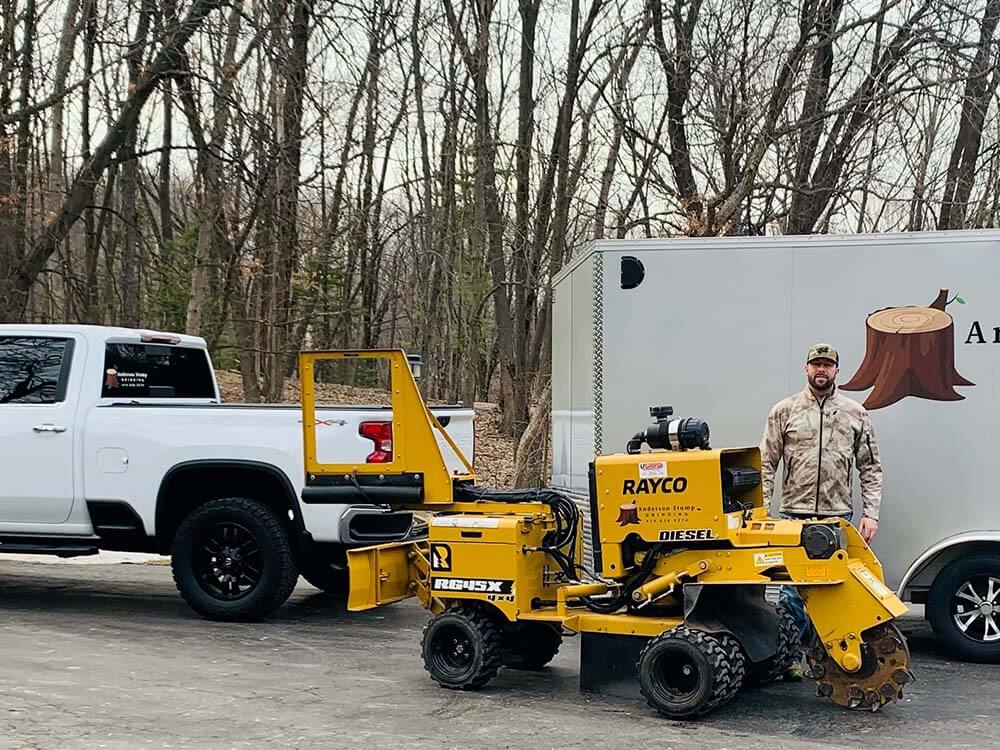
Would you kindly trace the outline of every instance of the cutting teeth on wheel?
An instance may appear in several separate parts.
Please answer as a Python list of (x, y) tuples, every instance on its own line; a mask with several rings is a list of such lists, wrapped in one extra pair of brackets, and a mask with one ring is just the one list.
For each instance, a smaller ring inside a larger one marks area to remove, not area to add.
[(884, 624), (865, 632), (861, 646), (862, 666), (854, 672), (847, 672), (829, 655), (819, 642), (815, 641), (806, 651), (808, 666), (807, 675), (817, 681), (817, 694), (822, 697), (828, 697), (840, 705), (852, 709), (877, 711), (883, 706), (902, 697), (902, 687), (915, 679), (909, 668), (909, 652), (904, 638), (893, 624)]
[(899, 669), (893, 673), (893, 678), (898, 684), (903, 685), (913, 681), (915, 679), (912, 673), (909, 670)]

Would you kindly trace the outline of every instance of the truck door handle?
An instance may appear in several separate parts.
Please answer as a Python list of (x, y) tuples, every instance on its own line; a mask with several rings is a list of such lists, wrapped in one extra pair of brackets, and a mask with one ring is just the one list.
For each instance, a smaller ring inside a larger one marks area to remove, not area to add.
[(64, 426), (47, 423), (45, 424), (37, 425), (33, 427), (33, 431), (40, 433), (46, 432), (59, 433), (63, 433), (68, 429)]

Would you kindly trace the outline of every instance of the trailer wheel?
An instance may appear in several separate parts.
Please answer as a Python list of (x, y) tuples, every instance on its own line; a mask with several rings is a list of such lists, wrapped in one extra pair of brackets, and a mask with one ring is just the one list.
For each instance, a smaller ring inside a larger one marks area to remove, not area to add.
[(194, 610), (209, 619), (225, 621), (254, 621), (262, 619), (284, 603), (296, 585), (298, 574), (286, 527), (273, 510), (259, 501), (242, 498), (228, 498), (211, 501), (199, 507), (184, 520), (175, 536), (171, 561), (174, 580), (181, 595)]
[(637, 666), (640, 690), (650, 706), (663, 715), (673, 719), (686, 719), (707, 713), (723, 702), (731, 692), (743, 662), (734, 663), (720, 641), (706, 633), (683, 626), (679, 626), (651, 639), (641, 652)]
[(746, 681), (748, 685), (761, 685), (773, 682), (781, 679), (787, 670), (794, 665), (800, 654), (801, 649), (797, 624), (789, 611), (783, 607), (776, 606), (778, 620), (777, 631), (777, 647), (774, 655), (763, 661), (753, 665), (747, 670)]
[(511, 624), (503, 633), (501, 659), (503, 666), (514, 669), (529, 670), (539, 670), (552, 660), (560, 648), (563, 636), (557, 627), (542, 622), (520, 622)]
[(969, 662), (1000, 663), (1000, 555), (987, 555), (958, 559), (947, 566), (937, 575), (930, 590), (927, 606), (927, 616), (936, 635), (953, 655)]
[(437, 683), (448, 689), (479, 689), (496, 675), (501, 663), (501, 635), (500, 628), (496, 621), (480, 608), (468, 606), (459, 606), (445, 611), (432, 618), (424, 630), (422, 642), (422, 651), (425, 668)]

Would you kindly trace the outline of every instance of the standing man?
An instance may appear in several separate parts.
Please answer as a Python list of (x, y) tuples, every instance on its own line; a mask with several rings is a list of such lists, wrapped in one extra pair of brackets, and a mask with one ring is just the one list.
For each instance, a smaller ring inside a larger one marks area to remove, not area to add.
[[(832, 345), (820, 343), (808, 350), (805, 366), (807, 384), (804, 390), (779, 402), (770, 410), (760, 447), (764, 498), (769, 504), (774, 488), (774, 478), (779, 462), (783, 462), (783, 476), (779, 515), (784, 518), (803, 519), (838, 517), (850, 520), (852, 516), (852, 464), (857, 466), (863, 503), (859, 531), (865, 542), (872, 542), (877, 532), (882, 486), (882, 468), (871, 422), (864, 406), (838, 392), (835, 382), (839, 369), (839, 354)], [(800, 641), (804, 641), (811, 629), (802, 600), (792, 586), (782, 586), (779, 603), (791, 613), (799, 628)], [(801, 679), (801, 652), (794, 666), (785, 674), (786, 679)]]

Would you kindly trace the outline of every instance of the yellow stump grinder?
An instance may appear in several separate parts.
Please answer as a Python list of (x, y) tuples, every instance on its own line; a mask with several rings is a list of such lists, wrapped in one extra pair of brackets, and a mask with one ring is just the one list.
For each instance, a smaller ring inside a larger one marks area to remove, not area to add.
[[(808, 521), (769, 519), (760, 484), (760, 458), (757, 448), (710, 449), (708, 425), (697, 419), (674, 419), (668, 406), (650, 409), (655, 422), (629, 440), (625, 453), (596, 457), (590, 468), (590, 530), (594, 570), (583, 566), (584, 520), (576, 504), (560, 493), (548, 489), (498, 490), (476, 486), (474, 470), (424, 404), (402, 350), (305, 352), (300, 357), (306, 472), (305, 502), (373, 503), (430, 514), (427, 539), (351, 550), (349, 609), (360, 610), (416, 596), (433, 615), (423, 633), (422, 650), (425, 667), (436, 682), (451, 689), (480, 689), (502, 668), (539, 669), (555, 656), (564, 635), (581, 634), (581, 689), (616, 694), (639, 693), (660, 713), (675, 720), (704, 714), (731, 699), (742, 686), (778, 679), (799, 649), (794, 621), (764, 597), (767, 586), (792, 585), (803, 598), (814, 636), (805, 649), (808, 671), (819, 693), (846, 707), (874, 711), (897, 699), (912, 676), (906, 642), (893, 621), (907, 609), (885, 584), (880, 563), (852, 525), (840, 519)], [(392, 444), (381, 464), (341, 464), (318, 461), (315, 430), (314, 366), (318, 360), (385, 358), (391, 371)], [(464, 473), (449, 473), (442, 451), (453, 450), (465, 466)]]

